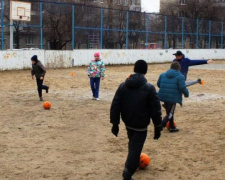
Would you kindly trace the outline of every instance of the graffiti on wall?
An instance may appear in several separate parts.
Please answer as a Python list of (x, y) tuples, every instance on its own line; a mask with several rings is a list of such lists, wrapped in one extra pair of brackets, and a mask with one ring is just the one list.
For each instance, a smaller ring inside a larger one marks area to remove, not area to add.
[(17, 56), (17, 52), (6, 52), (3, 56), (4, 59), (7, 60), (11, 58), (16, 58)]

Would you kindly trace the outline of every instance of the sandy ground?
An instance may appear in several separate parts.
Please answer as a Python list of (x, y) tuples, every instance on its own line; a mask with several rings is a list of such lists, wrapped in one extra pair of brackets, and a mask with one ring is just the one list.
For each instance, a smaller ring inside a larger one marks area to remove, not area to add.
[[(90, 100), (91, 93), (85, 67), (70, 69), (48, 70), (46, 78), (46, 84), (51, 86), (50, 94), (44, 94), (44, 99), (52, 102), (52, 110), (46, 110), (42, 109), (42, 102), (38, 101), (35, 81), (31, 80), (30, 71), (14, 71), (0, 72), (1, 91), (0, 96), (1, 101), (0, 106), (0, 179), (24, 180), (41, 179), (68, 180), (120, 180), (127, 153), (127, 141), (126, 132), (122, 123), (120, 127), (120, 131), (118, 139), (110, 133), (109, 113), (110, 105), (115, 91), (120, 83), (124, 81), (128, 74), (132, 72), (134, 66), (107, 66), (106, 79), (102, 81), (100, 94), (101, 98), (99, 102)], [(166, 130), (162, 131), (162, 136), (159, 141), (153, 141), (153, 125), (149, 126), (148, 135), (143, 152), (147, 153), (151, 158), (151, 164), (146, 170), (138, 170), (134, 176), (135, 180), (170, 180), (181, 179), (212, 180), (225, 179), (225, 127), (224, 123), (225, 107), (225, 70), (201, 70), (191, 69), (189, 73), (189, 79), (203, 78), (206, 82), (205, 86), (197, 85), (190, 87), (191, 98), (184, 100), (184, 106), (177, 109), (175, 118), (180, 132), (176, 134), (171, 134)], [(146, 77), (151, 83), (156, 84), (158, 76), (168, 68), (169, 64), (149, 65), (149, 72)], [(70, 71), (75, 71), (75, 77), (70, 77)], [(225, 64), (224, 61), (215, 64)]]

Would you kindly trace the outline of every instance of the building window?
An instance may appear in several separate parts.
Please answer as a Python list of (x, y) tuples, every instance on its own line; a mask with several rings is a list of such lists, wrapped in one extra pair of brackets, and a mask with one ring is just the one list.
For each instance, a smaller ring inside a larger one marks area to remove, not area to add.
[(179, 0), (179, 4), (182, 5), (186, 5), (186, 0)]
[(136, 5), (136, 0), (132, 0), (132, 5)]
[(35, 43), (35, 37), (33, 36), (26, 36), (25, 39), (25, 44), (28, 45), (34, 45)]
[(125, 0), (124, 5), (124, 6), (128, 6), (129, 4), (128, 0)]
[(119, 16), (120, 20), (125, 20), (126, 18), (126, 14), (124, 12), (120, 12), (120, 16), (119, 14), (120, 18)]
[(181, 11), (178, 12), (178, 17), (185, 17), (185, 12)]
[(118, 3), (116, 4), (121, 5), (121, 0), (117, 0)]

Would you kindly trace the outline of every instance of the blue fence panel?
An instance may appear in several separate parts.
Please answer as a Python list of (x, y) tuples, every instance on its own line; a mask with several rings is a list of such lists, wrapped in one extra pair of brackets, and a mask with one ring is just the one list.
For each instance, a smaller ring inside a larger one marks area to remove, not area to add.
[[(223, 48), (224, 44), (223, 46), (223, 34), (222, 30), (223, 32), (223, 27), (221, 26), (221, 22), (213, 21), (209, 24), (211, 24), (211, 48)], [(222, 31), (222, 35), (221, 33)]]
[[(194, 48), (224, 48), (224, 23), (220, 22), (197, 19), (193, 19), (182, 17), (171, 16), (133, 11), (129, 11), (124, 7), (120, 9), (109, 9), (101, 7), (85, 6), (86, 5), (67, 3), (38, 1), (32, 0), (32, 16), (30, 22), (14, 21), (14, 48), (29, 48), (52, 49), (87, 49), (91, 48), (104, 49), (117, 49), (121, 48), (132, 49), (151, 49), (162, 48), (166, 49), (171, 48), (175, 49)], [(1, 0), (1, 50), (9, 48), (9, 9), (10, 5), (8, 1)]]

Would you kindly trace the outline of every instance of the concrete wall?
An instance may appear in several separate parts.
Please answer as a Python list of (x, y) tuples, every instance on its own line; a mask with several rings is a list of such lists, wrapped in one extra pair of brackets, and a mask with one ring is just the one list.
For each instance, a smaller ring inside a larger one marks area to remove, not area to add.
[(48, 68), (65, 68), (72, 67), (73, 65), (72, 61), (74, 57), (74, 52), (72, 51), (54, 51), (48, 50), (46, 51), (45, 52), (45, 56), (44, 60), (45, 62), (45, 66)]
[(45, 63), (45, 51), (41, 50), (35, 51), (23, 51), (17, 50), (19, 51), (0, 51), (0, 70), (5, 70), (22, 69), (31, 68), (31, 63), (30, 58), (31, 60), (32, 55), (37, 54), (42, 61), (44, 65)]
[[(162, 63), (171, 61), (175, 58), (172, 54), (176, 52), (176, 50), (85, 50), (63, 51), (50, 51), (44, 50), (26, 51), (17, 51), (0, 51), (0, 70), (7, 70), (20, 69), (31, 68), (31, 63), (30, 59), (35, 53), (38, 57), (47, 68), (66, 68), (76, 66), (88, 65), (93, 58), (93, 54), (97, 51), (101, 53), (101, 58), (105, 63), (106, 65), (115, 64), (134, 64), (136, 60), (140, 59), (144, 59), (149, 63)], [(182, 51), (186, 56), (191, 59), (225, 59), (225, 50), (221, 49), (198, 49), (200, 50), (192, 49), (187, 49)]]
[[(136, 60), (140, 59), (144, 59), (145, 60), (149, 63), (162, 63), (172, 61), (174, 58), (173, 54), (178, 50), (97, 50), (97, 51), (101, 53), (101, 58), (105, 63), (106, 64), (134, 64)], [(191, 49), (187, 49), (182, 51), (185, 55), (187, 57), (191, 59), (225, 59), (225, 50), (221, 49), (203, 49), (199, 50)], [(89, 61), (93, 59), (93, 55), (96, 50), (76, 50), (75, 49), (74, 54), (75, 66), (88, 65)]]

